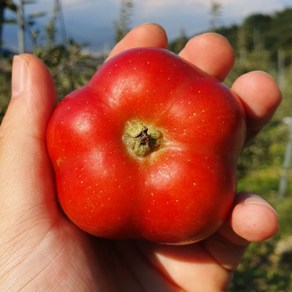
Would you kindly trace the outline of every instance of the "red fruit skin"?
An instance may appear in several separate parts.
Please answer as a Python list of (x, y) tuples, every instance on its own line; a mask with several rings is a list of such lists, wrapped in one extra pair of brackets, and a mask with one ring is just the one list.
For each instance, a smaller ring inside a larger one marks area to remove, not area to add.
[[(204, 239), (218, 229), (226, 219), (232, 207), (236, 190), (236, 167), (237, 159), (245, 139), (245, 118), (243, 108), (237, 96), (220, 82), (166, 50), (155, 48), (140, 48), (126, 51), (110, 59), (99, 69), (86, 86), (69, 94), (56, 108), (50, 120), (47, 130), (47, 148), (54, 167), (59, 201), (65, 213), (79, 228), (93, 235), (112, 239), (143, 238), (157, 243), (178, 244), (192, 243)], [(163, 144), (143, 158), (130, 155), (125, 144), (125, 123), (138, 120), (159, 130), (162, 134)]]

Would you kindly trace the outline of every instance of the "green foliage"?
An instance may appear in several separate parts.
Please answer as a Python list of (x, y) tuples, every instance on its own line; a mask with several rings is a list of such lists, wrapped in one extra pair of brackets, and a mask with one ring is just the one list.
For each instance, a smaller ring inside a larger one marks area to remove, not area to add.
[(292, 116), (292, 66), (290, 65), (285, 68), (285, 73), (284, 71), (285, 76), (284, 87), (282, 90), (283, 99), (281, 107), (277, 114), (277, 116), (283, 117), (288, 116)]
[(0, 124), (5, 113), (10, 97), (10, 90), (11, 70), (11, 60), (10, 58), (7, 58), (0, 60)]
[(187, 42), (189, 38), (187, 36), (185, 32), (186, 31), (182, 29), (179, 36), (175, 41), (169, 42), (168, 49), (172, 51), (173, 52), (177, 53), (183, 49), (183, 48)]
[(292, 262), (288, 263), (283, 263), (279, 262), (275, 255), (275, 248), (278, 239), (273, 239), (268, 241), (264, 244), (260, 243), (253, 243), (248, 250), (240, 265), (234, 274), (234, 278), (229, 289), (230, 292), (237, 292), (244, 291), (254, 292), (269, 291), (267, 292), (291, 291), (292, 287), (292, 272), (291, 274), (292, 266)]
[(61, 45), (50, 46), (48, 49), (40, 48), (36, 49), (34, 53), (37, 56), (47, 65), (54, 80), (57, 91), (59, 98), (63, 97), (73, 90), (74, 90), (84, 85), (96, 71), (97, 67), (102, 61), (95, 59), (89, 55), (82, 52), (82, 46), (74, 41), (70, 41), (67, 46)]
[(239, 178), (243, 178), (251, 175), (251, 173), (262, 171), (272, 166), (274, 168), (278, 168), (281, 166), (285, 149), (285, 144), (287, 140), (287, 136), (286, 127), (281, 121), (274, 119), (256, 136), (245, 148), (242, 152), (240, 158), (239, 157), (238, 170)]

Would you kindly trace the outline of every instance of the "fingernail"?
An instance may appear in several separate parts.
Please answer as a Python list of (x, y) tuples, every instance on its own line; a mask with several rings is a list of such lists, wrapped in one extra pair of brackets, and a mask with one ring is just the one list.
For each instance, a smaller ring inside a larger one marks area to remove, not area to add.
[(248, 204), (252, 204), (264, 206), (268, 208), (273, 211), (273, 212), (277, 214), (276, 210), (265, 200), (261, 197), (257, 195), (254, 194), (248, 198), (244, 203), (245, 204), (250, 205)]
[(24, 89), (25, 88), (27, 73), (27, 64), (25, 60), (21, 57), (16, 55), (13, 59), (12, 72), (12, 84), (11, 88), (12, 92), (12, 98), (19, 95)]

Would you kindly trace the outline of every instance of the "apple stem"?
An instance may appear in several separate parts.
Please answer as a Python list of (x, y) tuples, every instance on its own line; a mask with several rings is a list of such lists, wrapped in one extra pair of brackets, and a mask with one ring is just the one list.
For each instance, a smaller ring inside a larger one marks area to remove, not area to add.
[(123, 140), (126, 146), (128, 153), (133, 156), (141, 158), (146, 156), (150, 154), (161, 146), (162, 140), (162, 135), (161, 131), (150, 125), (148, 125), (137, 120), (133, 120), (126, 123), (124, 131)]

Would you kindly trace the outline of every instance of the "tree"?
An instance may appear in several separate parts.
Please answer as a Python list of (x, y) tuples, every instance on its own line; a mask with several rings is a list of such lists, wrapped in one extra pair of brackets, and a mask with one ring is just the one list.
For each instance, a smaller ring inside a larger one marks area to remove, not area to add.
[(8, 9), (14, 12), (17, 12), (17, 7), (15, 3), (11, 0), (0, 0), (0, 48), (2, 48), (3, 44), (3, 25), (5, 22), (4, 13), (6, 9)]
[(130, 19), (132, 15), (132, 12), (134, 7), (133, 0), (121, 0), (121, 2), (119, 16), (118, 20), (114, 21), (115, 38), (115, 42), (119, 41), (129, 32), (130, 28)]
[(221, 4), (214, 0), (211, 0), (210, 17), (210, 30), (214, 31), (217, 28), (220, 16), (221, 16), (221, 12), (222, 6)]

